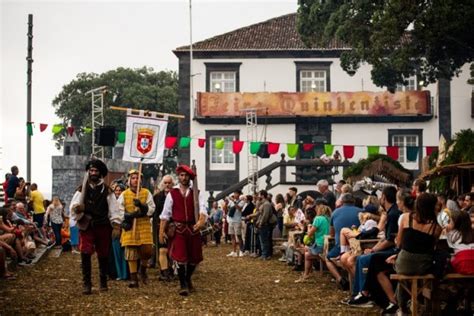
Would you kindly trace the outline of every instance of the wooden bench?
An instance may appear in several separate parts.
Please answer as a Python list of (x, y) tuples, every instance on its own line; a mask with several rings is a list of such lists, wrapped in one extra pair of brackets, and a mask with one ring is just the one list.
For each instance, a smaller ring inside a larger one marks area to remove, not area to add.
[[(418, 297), (421, 293), (425, 301), (425, 306), (432, 310), (430, 311), (434, 316), (440, 313), (439, 299), (432, 293), (437, 290), (438, 284), (434, 285), (435, 278), (433, 274), (421, 275), (409, 275), (391, 274), (389, 279), (398, 281), (401, 288), (407, 292), (411, 297), (411, 309), (412, 315), (416, 316), (418, 313)], [(445, 281), (467, 279), (474, 279), (474, 275), (464, 275), (455, 273), (451, 273), (445, 275), (440, 281)]]

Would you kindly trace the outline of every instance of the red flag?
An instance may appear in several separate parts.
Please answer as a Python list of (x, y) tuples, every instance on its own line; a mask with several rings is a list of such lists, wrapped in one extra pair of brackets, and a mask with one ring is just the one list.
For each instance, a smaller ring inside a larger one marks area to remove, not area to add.
[(354, 146), (344, 145), (343, 148), (343, 154), (345, 159), (349, 159), (353, 158), (354, 154)]
[(275, 143), (269, 142), (268, 145), (268, 153), (270, 154), (274, 154), (278, 153), (280, 145), (279, 143)]
[(303, 151), (307, 152), (313, 150), (313, 149), (315, 145), (316, 144), (311, 144), (311, 143), (309, 144), (303, 144)]
[(397, 146), (388, 146), (386, 147), (387, 155), (390, 157), (394, 160), (398, 160), (399, 156), (399, 147)]
[(67, 126), (67, 132), (69, 136), (72, 136), (74, 132), (74, 128), (73, 126), (69, 126), (68, 128)]
[(431, 156), (432, 153), (438, 150), (438, 147), (436, 146), (427, 146), (426, 149), (426, 154), (427, 156)]
[(48, 124), (40, 123), (40, 132), (42, 132), (47, 128)]
[(198, 145), (201, 149), (202, 148), (205, 146), (205, 141), (207, 140), (200, 138), (198, 140)]
[(238, 154), (242, 150), (244, 143), (243, 141), (234, 140), (232, 143), (232, 149), (234, 154)]
[(166, 149), (170, 149), (174, 147), (176, 145), (177, 141), (177, 137), (167, 136), (165, 139), (165, 147)]

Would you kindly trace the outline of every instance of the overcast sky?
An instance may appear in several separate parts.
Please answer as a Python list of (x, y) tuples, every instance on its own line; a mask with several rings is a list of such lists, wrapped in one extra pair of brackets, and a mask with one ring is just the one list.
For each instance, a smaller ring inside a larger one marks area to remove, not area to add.
[[(178, 60), (172, 52), (174, 48), (189, 44), (189, 0), (160, 1), (45, 1), (0, 0), (0, 117), (0, 175), (2, 179), (12, 165), (19, 165), (20, 175), (26, 176), (26, 87), (27, 21), (29, 12), (34, 15), (32, 121), (37, 122), (32, 141), (32, 181), (37, 182), (42, 192), (49, 196), (51, 191), (51, 156), (62, 154), (55, 149), (50, 126), (61, 121), (55, 116), (52, 101), (64, 85), (71, 81), (78, 73), (85, 72), (101, 73), (119, 67), (152, 67), (156, 70), (178, 70)], [(296, 12), (298, 0), (269, 0), (251, 1), (223, 0), (215, 1), (193, 0), (193, 41), (199, 41), (229, 31), (288, 13)], [(39, 123), (50, 124), (44, 133), (39, 133)]]

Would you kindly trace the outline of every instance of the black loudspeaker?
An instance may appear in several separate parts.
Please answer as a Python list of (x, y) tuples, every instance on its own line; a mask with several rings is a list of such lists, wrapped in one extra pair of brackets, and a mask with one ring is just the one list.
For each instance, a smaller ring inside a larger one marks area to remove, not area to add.
[(269, 152), (268, 151), (268, 144), (266, 143), (262, 143), (257, 153), (257, 156), (263, 159), (269, 158), (270, 156)]
[(95, 140), (95, 144), (99, 146), (115, 146), (116, 142), (116, 132), (115, 127), (107, 126), (102, 126), (104, 127), (100, 127), (94, 131)]

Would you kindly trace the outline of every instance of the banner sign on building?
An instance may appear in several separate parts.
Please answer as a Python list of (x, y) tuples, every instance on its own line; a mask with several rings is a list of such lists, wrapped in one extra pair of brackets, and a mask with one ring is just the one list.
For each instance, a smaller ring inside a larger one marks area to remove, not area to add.
[(136, 115), (128, 114), (127, 116), (126, 137), (124, 145), (123, 161), (150, 163), (162, 163), (163, 157), (166, 133), (168, 121), (166, 118), (147, 117)]
[(429, 91), (408, 91), (395, 93), (385, 92), (312, 92), (302, 93), (281, 92), (271, 93), (264, 92), (252, 93), (198, 93), (198, 117), (226, 117), (245, 116), (244, 110), (250, 108), (265, 108), (268, 116), (284, 117), (299, 116), (313, 117), (328, 116), (379, 116), (392, 115), (409, 116), (430, 114), (430, 98)]

